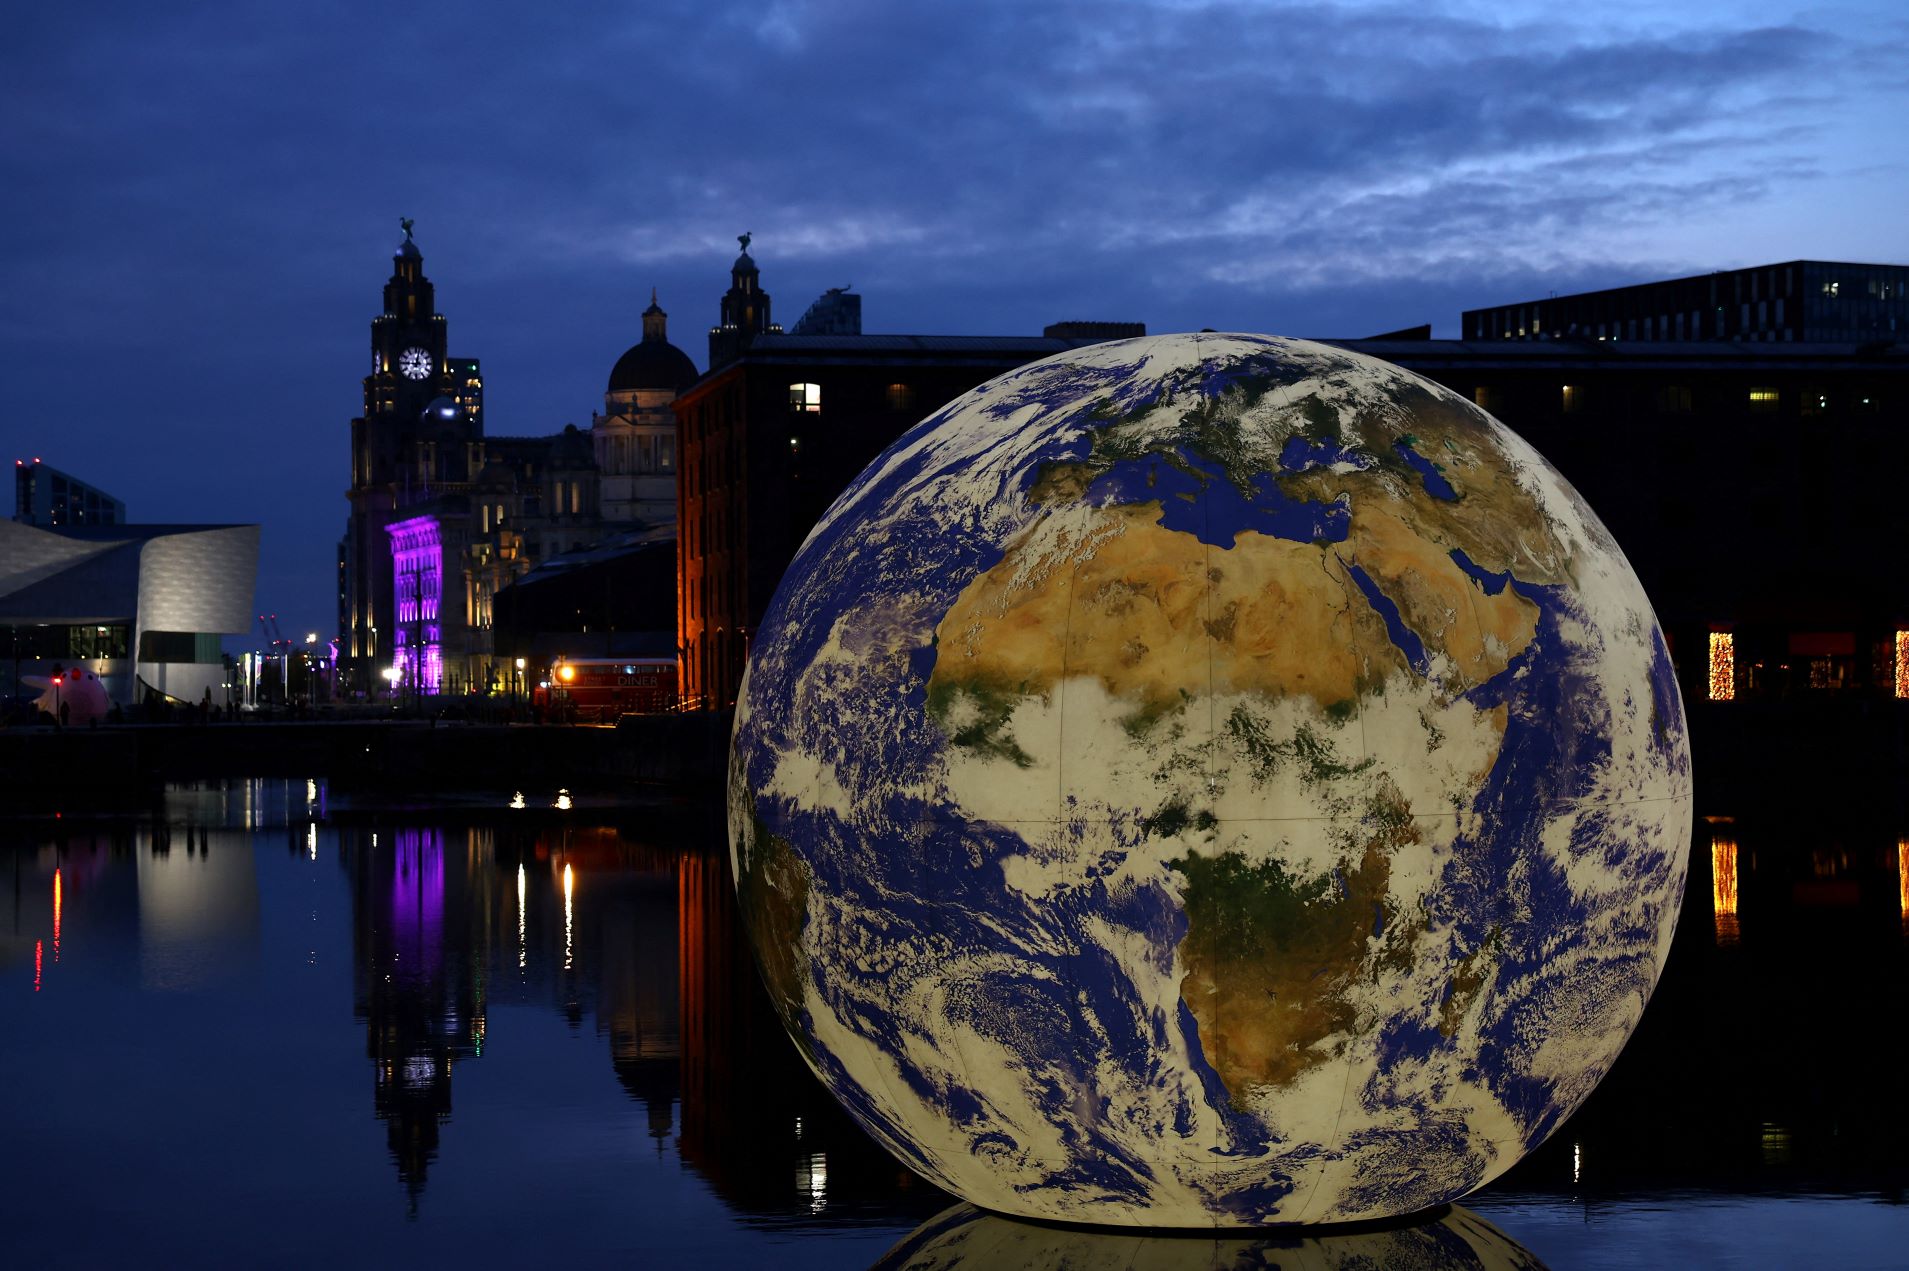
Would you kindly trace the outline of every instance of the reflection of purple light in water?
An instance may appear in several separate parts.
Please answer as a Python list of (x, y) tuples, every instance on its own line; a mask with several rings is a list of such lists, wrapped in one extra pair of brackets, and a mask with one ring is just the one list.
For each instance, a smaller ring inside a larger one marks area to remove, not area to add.
[(393, 944), (398, 973), (410, 979), (429, 979), (438, 972), (443, 952), (444, 859), (441, 831), (431, 830), (398, 831), (392, 889)]
[(573, 923), (573, 894), (574, 888), (572, 866), (567, 862), (564, 867), (563, 880), (565, 924), (565, 948), (563, 968), (570, 971), (574, 964)]

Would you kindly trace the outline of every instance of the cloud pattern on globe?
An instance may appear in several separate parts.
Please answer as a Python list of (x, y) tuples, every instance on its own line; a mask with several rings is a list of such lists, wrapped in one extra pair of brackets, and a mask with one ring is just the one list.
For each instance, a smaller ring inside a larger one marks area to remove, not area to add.
[(1106, 343), (1017, 369), (963, 396), (903, 436), (840, 497), (797, 554), (759, 630), (736, 713), (729, 781), (731, 843), (742, 912), (773, 1000), (812, 1068), (860, 1122), (912, 1169), (978, 1205), (1018, 1215), (1118, 1225), (1214, 1226), (1350, 1220), (1406, 1213), (1458, 1197), (1502, 1172), (1561, 1124), (1607, 1071), (1644, 1011), (1670, 943), (1687, 867), (1691, 779), (1681, 698), (1652, 608), (1615, 542), (1574, 490), (1526, 443), (1462, 398), (1388, 364), (1330, 346), (1268, 337), (1181, 335)]

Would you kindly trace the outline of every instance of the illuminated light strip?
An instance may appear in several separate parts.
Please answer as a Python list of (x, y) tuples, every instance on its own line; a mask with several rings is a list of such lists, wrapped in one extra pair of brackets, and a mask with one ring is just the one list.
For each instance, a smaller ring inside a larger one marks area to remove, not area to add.
[(1709, 638), (1708, 698), (1714, 701), (1734, 700), (1734, 635), (1728, 632), (1711, 632)]
[(1894, 698), (1901, 700), (1909, 700), (1909, 629), (1900, 629), (1895, 632), (1894, 684)]
[(62, 871), (56, 868), (53, 878), (53, 891), (52, 895), (53, 911), (53, 959), (55, 963), (60, 962), (63, 903)]

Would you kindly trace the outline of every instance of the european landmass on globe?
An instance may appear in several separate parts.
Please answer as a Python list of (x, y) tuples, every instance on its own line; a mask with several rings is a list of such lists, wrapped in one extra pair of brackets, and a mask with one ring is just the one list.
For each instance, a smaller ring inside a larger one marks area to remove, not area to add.
[(999, 376), (905, 434), (840, 497), (798, 553), (761, 625), (736, 711), (729, 784), (732, 857), (745, 921), (774, 1003), (811, 1067), (865, 1128), (915, 1171), (978, 1205), (1010, 1214), (1117, 1225), (1206, 1227), (1346, 1221), (1403, 1214), (1454, 1199), (1495, 1177), (1561, 1125), (1607, 1071), (1644, 1011), (1668, 950), (1686, 874), (1692, 791), (1683, 711), (1663, 633), (1624, 556), (1584, 501), (1528, 444), (1465, 399), (1388, 364), (1330, 346), (1270, 337), (1203, 334), (1132, 339), (1085, 348)]

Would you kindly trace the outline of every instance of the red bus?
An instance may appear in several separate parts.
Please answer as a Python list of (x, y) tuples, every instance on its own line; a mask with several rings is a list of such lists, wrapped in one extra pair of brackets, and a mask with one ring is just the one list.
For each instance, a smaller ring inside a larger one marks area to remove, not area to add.
[(674, 658), (580, 658), (561, 660), (553, 666), (548, 689), (540, 687), (533, 691), (532, 702), (556, 712), (558, 717), (581, 722), (613, 723), (624, 713), (652, 713), (672, 711), (677, 703), (677, 667)]

